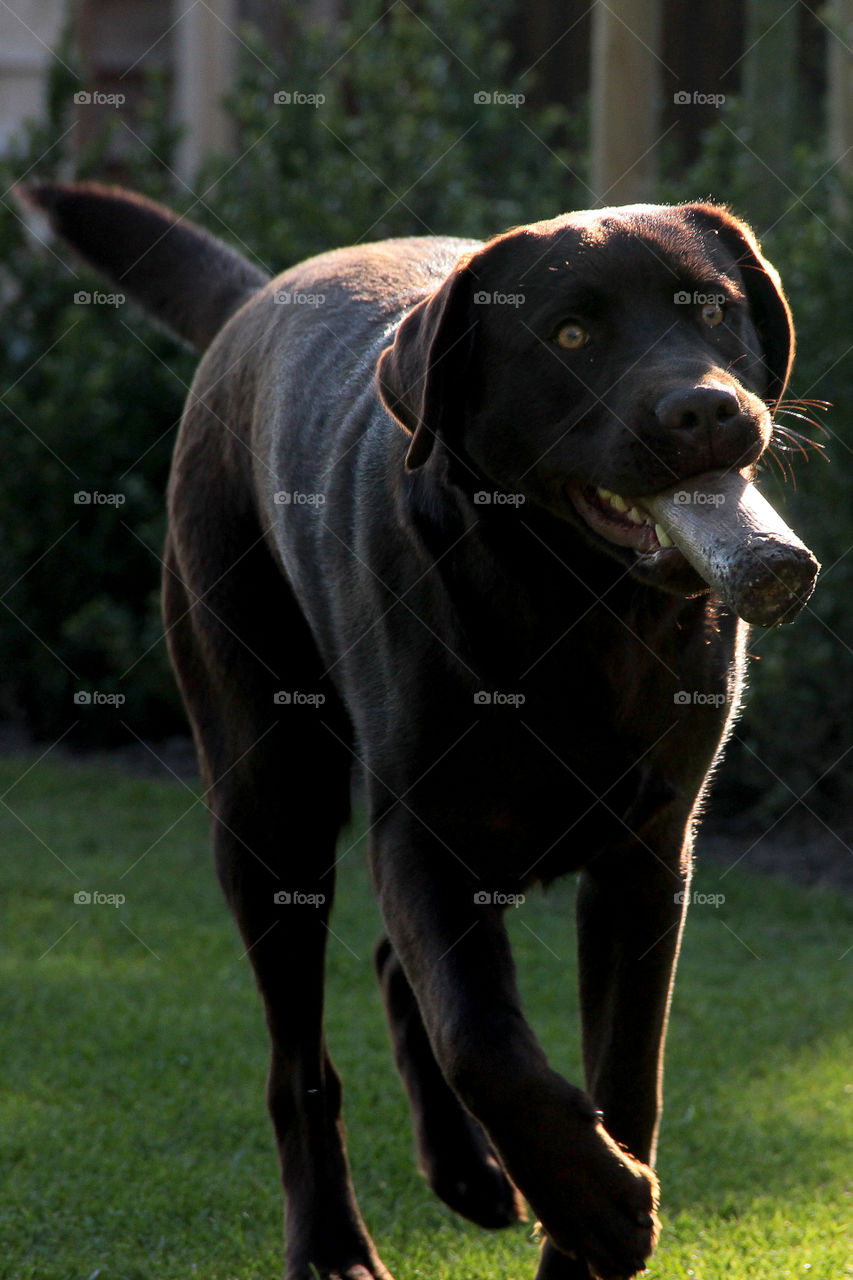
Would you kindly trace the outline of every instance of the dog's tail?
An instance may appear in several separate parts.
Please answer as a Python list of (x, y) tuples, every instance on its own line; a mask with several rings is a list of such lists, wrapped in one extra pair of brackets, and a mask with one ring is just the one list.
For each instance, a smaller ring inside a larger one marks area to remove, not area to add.
[(17, 189), (23, 202), (45, 212), (52, 226), (80, 255), (120, 289), (128, 293), (164, 325), (200, 351), (204, 351), (231, 315), (255, 292), (267, 284), (268, 276), (219, 240), (160, 205), (120, 188), (93, 184), (35, 183)]

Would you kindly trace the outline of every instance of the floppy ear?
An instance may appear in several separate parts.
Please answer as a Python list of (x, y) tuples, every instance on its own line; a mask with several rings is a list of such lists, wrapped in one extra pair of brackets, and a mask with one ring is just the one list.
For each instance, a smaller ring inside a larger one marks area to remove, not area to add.
[(709, 205), (691, 205), (684, 208), (696, 213), (717, 230), (720, 240), (734, 256), (742, 273), (753, 318), (764, 351), (764, 361), (768, 374), (768, 386), (765, 398), (772, 403), (783, 397), (793, 361), (795, 338), (792, 316), (777, 271), (762, 254), (754, 233), (747, 225), (722, 207)]
[(473, 343), (474, 322), (469, 315), (473, 277), (465, 263), (461, 263), (435, 292), (418, 304), (399, 326), (393, 344), (381, 354), (377, 367), (378, 387), (384, 406), (413, 437), (406, 457), (406, 470), (414, 470), (426, 463), (439, 433), (446, 438), (459, 434), (466, 392), (466, 372)]

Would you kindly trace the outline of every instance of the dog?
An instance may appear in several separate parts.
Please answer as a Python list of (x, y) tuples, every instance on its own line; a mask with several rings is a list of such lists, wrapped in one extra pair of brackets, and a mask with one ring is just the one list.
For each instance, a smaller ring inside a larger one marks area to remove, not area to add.
[[(174, 213), (121, 189), (46, 182), (25, 193), (72, 247), (202, 354), (174, 452), (163, 592), (170, 655), (194, 734), (211, 816), (217, 869), (262, 994), (272, 1049), (268, 1097), (285, 1187), (286, 1280), (389, 1280), (358, 1209), (347, 1163), (339, 1080), (323, 1040), (323, 968), (338, 835), (348, 817), (353, 760), (365, 782), (371, 872), (386, 931), (375, 956), (397, 1066), (410, 1101), (420, 1169), (449, 1207), (486, 1228), (517, 1222), (527, 1201), (543, 1227), (537, 1280), (613, 1280), (640, 1272), (660, 1232), (655, 1164), (665, 1030), (690, 881), (692, 840), (711, 774), (740, 703), (746, 627), (714, 595), (642, 507), (643, 497), (716, 468), (752, 476), (768, 445), (793, 358), (794, 328), (780, 281), (749, 228), (724, 207), (701, 203), (597, 209), (515, 228), (484, 243), (444, 237), (402, 239), (331, 250), (273, 278)], [(553, 1071), (522, 1010), (502, 912), (527, 889), (576, 871), (584, 1088)]]

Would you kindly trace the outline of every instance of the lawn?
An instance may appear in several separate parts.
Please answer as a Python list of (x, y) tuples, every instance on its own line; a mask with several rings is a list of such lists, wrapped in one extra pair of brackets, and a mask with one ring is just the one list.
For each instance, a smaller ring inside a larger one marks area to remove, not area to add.
[[(105, 766), (54, 764), (49, 759), (0, 761), (0, 848), (3, 862), (2, 1033), (0, 1276), (4, 1280), (262, 1280), (282, 1271), (278, 1174), (264, 1102), (266, 1036), (250, 971), (212, 873), (204, 811), (183, 785), (127, 776)], [(723, 904), (697, 903), (690, 916), (671, 1023), (660, 1171), (664, 1233), (649, 1276), (663, 1280), (770, 1280), (803, 1275), (829, 1280), (853, 1276), (853, 899), (709, 867), (699, 871), (698, 892), (726, 896)], [(352, 1159), (362, 1209), (386, 1262), (400, 1280), (419, 1275), (438, 1280), (532, 1279), (537, 1252), (528, 1226), (492, 1235), (460, 1221), (433, 1198), (413, 1168), (405, 1102), (392, 1066), (370, 959), (378, 925), (356, 829), (342, 865), (329, 956), (328, 1038), (343, 1077)], [(510, 913), (526, 1005), (556, 1067), (578, 1079), (572, 927), (573, 883), (565, 883)], [(74, 903), (80, 891), (126, 900)]]

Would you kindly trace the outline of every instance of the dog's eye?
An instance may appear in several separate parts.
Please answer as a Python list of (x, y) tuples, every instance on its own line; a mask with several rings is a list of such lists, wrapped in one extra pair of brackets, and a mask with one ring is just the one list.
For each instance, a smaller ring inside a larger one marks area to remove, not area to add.
[(586, 345), (590, 340), (590, 336), (584, 328), (575, 322), (568, 322), (560, 327), (556, 334), (556, 342), (563, 348), (569, 350), (577, 350)]
[(710, 327), (716, 327), (724, 320), (724, 311), (723, 306), (715, 302), (703, 305), (701, 313), (704, 323)]

